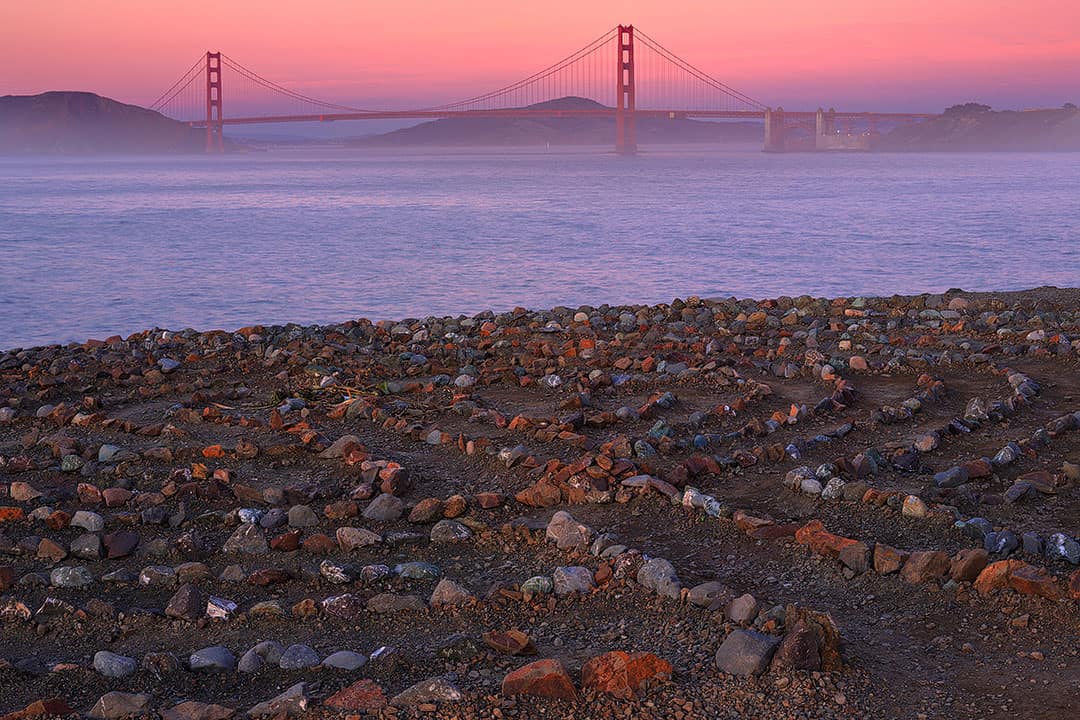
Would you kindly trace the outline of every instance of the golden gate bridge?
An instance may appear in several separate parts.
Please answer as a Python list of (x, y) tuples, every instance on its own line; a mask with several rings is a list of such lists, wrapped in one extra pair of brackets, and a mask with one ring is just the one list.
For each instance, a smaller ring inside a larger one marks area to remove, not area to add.
[[(643, 118), (762, 121), (764, 125), (764, 150), (774, 152), (802, 149), (828, 150), (865, 149), (880, 124), (908, 123), (930, 118), (934, 114), (894, 112), (789, 111), (768, 106), (731, 87), (683, 59), (633, 25), (618, 25), (564, 59), (519, 81), (479, 95), (437, 106), (407, 109), (377, 109), (356, 107), (317, 99), (267, 79), (221, 52), (208, 52), (151, 105), (151, 109), (196, 128), (205, 128), (207, 153), (224, 151), (224, 126), (273, 123), (460, 118), (614, 118), (614, 149), (621, 154), (637, 152), (636, 121)], [(589, 99), (596, 103), (581, 107), (564, 107), (550, 102), (571, 96)], [(252, 114), (225, 114), (225, 97), (229, 97), (231, 106), (260, 109)]]

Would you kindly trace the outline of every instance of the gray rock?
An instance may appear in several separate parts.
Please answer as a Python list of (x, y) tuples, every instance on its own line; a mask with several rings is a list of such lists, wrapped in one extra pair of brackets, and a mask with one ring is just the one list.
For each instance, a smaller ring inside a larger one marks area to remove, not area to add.
[(294, 670), (311, 668), (320, 664), (320, 660), (318, 655), (313, 649), (306, 645), (300, 644), (293, 644), (280, 656), (279, 665), (283, 670)]
[(670, 562), (662, 558), (655, 558), (643, 564), (637, 574), (637, 582), (646, 588), (663, 596), (677, 599), (680, 595), (681, 589), (681, 584), (674, 567)]
[(391, 699), (390, 704), (396, 707), (410, 707), (426, 703), (453, 702), (460, 701), (463, 697), (462, 692), (452, 683), (441, 676), (416, 683), (398, 695)]
[(118, 678), (128, 677), (136, 672), (138, 666), (137, 661), (133, 658), (120, 655), (107, 651), (100, 651), (95, 654), (93, 661), (94, 670), (107, 677)]
[(381, 535), (365, 528), (349, 527), (339, 527), (335, 536), (340, 547), (343, 551), (350, 552), (359, 548), (368, 547), (379, 543), (383, 540)]
[(1021, 541), (1023, 550), (1025, 553), (1038, 556), (1043, 554), (1044, 544), (1043, 540), (1039, 534), (1029, 531), (1022, 534)]
[(751, 594), (747, 593), (731, 601), (727, 608), (727, 616), (733, 622), (740, 624), (749, 624), (757, 617), (758, 611), (758, 603), (755, 597)]
[(290, 527), (295, 527), (304, 528), (317, 526), (319, 523), (319, 518), (309, 505), (293, 505), (288, 512), (288, 523)]
[(399, 564), (394, 567), (394, 573), (403, 578), (415, 580), (436, 579), (442, 576), (439, 568), (432, 564), (418, 561)]
[(405, 509), (405, 503), (399, 498), (394, 495), (387, 493), (383, 493), (376, 497), (363, 512), (363, 517), (370, 521), (382, 522), (395, 520), (401, 517)]
[(1047, 540), (1045, 551), (1046, 556), (1051, 559), (1061, 559), (1075, 565), (1080, 563), (1080, 542), (1063, 533), (1053, 533)]
[(199, 650), (191, 654), (189, 662), (192, 671), (207, 670), (218, 670), (233, 671), (236, 666), (236, 659), (231, 651), (223, 646), (211, 646)]
[(237, 664), (237, 670), (242, 673), (251, 674), (258, 672), (267, 663), (254, 649), (250, 649), (242, 655)]
[(302, 682), (291, 687), (274, 698), (258, 704), (248, 711), (248, 717), (257, 717), (284, 714), (289, 716), (304, 712), (309, 708), (310, 701), (306, 692), (306, 684)]
[(264, 534), (260, 527), (252, 524), (242, 524), (228, 539), (222, 548), (222, 553), (238, 554), (263, 555), (269, 553), (269, 547)]
[(72, 556), (82, 559), (94, 561), (100, 560), (102, 553), (102, 544), (99, 536), (92, 533), (84, 533), (75, 538), (71, 543), (69, 547), (69, 551)]
[(90, 717), (99, 720), (117, 720), (125, 717), (142, 714), (152, 699), (151, 695), (126, 693), (117, 691), (113, 691), (103, 695), (93, 707), (89, 713)]
[(331, 583), (338, 584), (346, 584), (355, 580), (359, 574), (359, 569), (353, 565), (348, 563), (342, 563), (331, 560), (323, 560), (320, 564), (319, 569), (320, 575)]
[(554, 541), (559, 549), (564, 550), (575, 548), (583, 548), (588, 546), (594, 534), (592, 529), (578, 522), (568, 513), (564, 511), (558, 511), (553, 516), (546, 529), (546, 537), (550, 540)]
[(557, 567), (552, 576), (554, 591), (557, 596), (562, 596), (575, 593), (588, 594), (595, 586), (592, 573), (588, 568), (577, 566), (570, 567)]
[(434, 543), (456, 543), (466, 541), (473, 537), (473, 532), (467, 527), (458, 521), (444, 519), (435, 524), (430, 531), (430, 540)]
[(352, 671), (360, 669), (367, 663), (368, 659), (365, 655), (350, 651), (338, 651), (330, 655), (322, 661), (323, 667)]
[(70, 523), (71, 526), (81, 528), (89, 532), (99, 532), (104, 529), (104, 519), (97, 513), (84, 510), (77, 510), (72, 516)]
[(1007, 529), (999, 532), (991, 532), (986, 535), (984, 541), (984, 546), (987, 551), (993, 553), (1010, 554), (1020, 547), (1020, 542), (1013, 531)]
[(725, 585), (718, 581), (710, 581), (698, 585), (690, 589), (688, 596), (688, 600), (692, 604), (699, 607), (709, 607), (716, 603), (724, 603), (732, 598), (733, 592)]
[(935, 485), (940, 488), (954, 488), (964, 484), (968, 481), (968, 472), (965, 466), (956, 466), (946, 470), (935, 474), (934, 479)]
[(780, 642), (780, 638), (744, 629), (737, 629), (729, 634), (716, 652), (715, 661), (718, 670), (724, 673), (740, 676), (759, 675), (767, 669), (772, 656)]
[(94, 578), (89, 568), (82, 566), (67, 566), (53, 569), (50, 573), (50, 584), (55, 587), (78, 588), (89, 586), (94, 582)]
[(538, 595), (549, 594), (554, 591), (554, 584), (551, 578), (547, 576), (535, 576), (526, 580), (521, 586), (521, 592), (531, 595)]
[(392, 593), (380, 593), (369, 599), (367, 603), (367, 611), (382, 614), (424, 610), (426, 606), (422, 598), (415, 595), (399, 595)]

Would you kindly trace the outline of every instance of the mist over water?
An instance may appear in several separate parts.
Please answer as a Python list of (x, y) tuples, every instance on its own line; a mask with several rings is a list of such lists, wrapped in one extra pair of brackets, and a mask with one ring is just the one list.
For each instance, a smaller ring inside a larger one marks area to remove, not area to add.
[(505, 309), (670, 301), (673, 297), (890, 294), (1080, 284), (1080, 165), (1075, 154), (766, 155), (759, 152), (650, 148), (637, 157), (617, 157), (604, 148), (554, 151), (285, 151), (224, 157), (0, 159), (0, 349), (100, 337), (152, 327), (230, 330), (252, 324), (337, 322), (352, 318), (393, 319)]

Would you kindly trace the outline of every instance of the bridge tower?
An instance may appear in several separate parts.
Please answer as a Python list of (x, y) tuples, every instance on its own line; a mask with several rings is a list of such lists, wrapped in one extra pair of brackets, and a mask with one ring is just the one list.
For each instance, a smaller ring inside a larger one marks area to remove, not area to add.
[(208, 51), (206, 55), (206, 153), (219, 153), (224, 151), (223, 133), (222, 94), (221, 53), (212, 53)]
[(784, 111), (782, 107), (778, 107), (775, 111), (771, 108), (765, 109), (765, 125), (764, 152), (786, 152), (786, 126), (785, 122)]
[(632, 154), (636, 152), (635, 92), (634, 45), (634, 29), (632, 25), (626, 26), (618, 25), (617, 89), (616, 122), (616, 152), (622, 154)]

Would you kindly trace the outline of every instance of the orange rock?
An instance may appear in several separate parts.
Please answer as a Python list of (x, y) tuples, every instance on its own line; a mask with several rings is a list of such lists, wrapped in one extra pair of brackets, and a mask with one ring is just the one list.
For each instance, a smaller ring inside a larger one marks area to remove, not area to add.
[(1068, 595), (1070, 599), (1080, 601), (1080, 569), (1077, 569), (1070, 577), (1068, 587)]
[(0, 507), (0, 523), (17, 522), (25, 519), (25, 513), (22, 508), (9, 506), (7, 507)]
[(883, 543), (877, 543), (874, 548), (873, 558), (875, 571), (879, 574), (890, 574), (896, 572), (901, 568), (908, 556), (908, 553)]
[(825, 530), (820, 520), (812, 520), (797, 531), (795, 537), (797, 542), (808, 546), (814, 552), (834, 559), (838, 557), (841, 550), (845, 547), (853, 545), (859, 541), (833, 534)]
[(517, 493), (515, 497), (518, 502), (531, 507), (550, 507), (561, 503), (562, 495), (558, 487), (548, 483), (539, 482)]
[(21, 710), (8, 713), (1, 717), (0, 720), (21, 720), (46, 716), (66, 716), (75, 713), (66, 702), (58, 697), (45, 700), (38, 700), (30, 704)]
[(591, 659), (585, 663), (582, 669), (582, 685), (584, 689), (591, 689), (625, 699), (629, 699), (653, 682), (670, 680), (673, 668), (669, 662), (649, 652), (628, 653), (623, 651), (612, 651)]
[(970, 548), (959, 551), (952, 561), (950, 569), (950, 578), (958, 582), (970, 582), (975, 580), (988, 563), (988, 552), (981, 548)]
[(997, 589), (1008, 587), (1008, 577), (1013, 568), (1026, 564), (1019, 560), (1007, 559), (994, 562), (985, 567), (979, 574), (974, 583), (975, 588), (981, 595), (986, 595)]
[(203, 449), (202, 452), (203, 457), (210, 459), (223, 458), (225, 455), (224, 448), (220, 445), (211, 445)]
[(560, 662), (554, 659), (545, 659), (528, 664), (507, 674), (502, 681), (502, 694), (507, 697), (519, 695), (526, 695), (573, 701), (577, 699), (577, 693), (566, 671)]
[(515, 629), (503, 632), (493, 631), (486, 632), (481, 636), (484, 643), (498, 652), (507, 655), (535, 655), (537, 651), (535, 646), (527, 634)]

